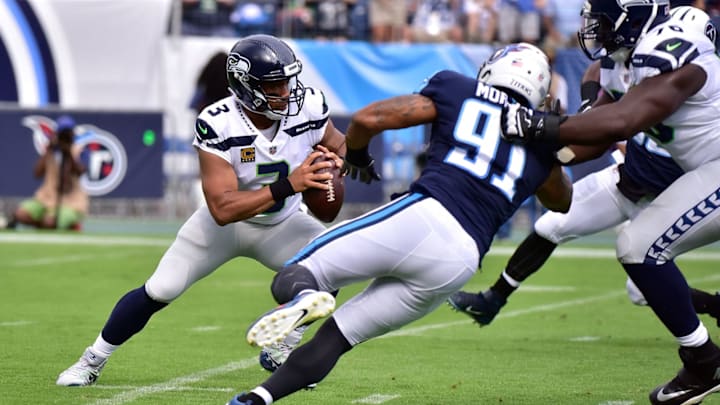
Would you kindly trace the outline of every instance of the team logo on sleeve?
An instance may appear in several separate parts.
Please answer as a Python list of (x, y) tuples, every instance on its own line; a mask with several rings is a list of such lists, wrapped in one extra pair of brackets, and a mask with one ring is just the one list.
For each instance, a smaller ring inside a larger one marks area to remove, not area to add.
[(240, 154), (241, 162), (244, 163), (250, 163), (255, 162), (255, 157), (256, 153), (254, 147), (245, 147), (247, 148), (243, 148), (240, 150)]

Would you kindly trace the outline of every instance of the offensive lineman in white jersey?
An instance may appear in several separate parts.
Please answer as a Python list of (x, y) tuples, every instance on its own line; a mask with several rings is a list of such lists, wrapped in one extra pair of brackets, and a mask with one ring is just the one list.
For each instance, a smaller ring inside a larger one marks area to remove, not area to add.
[(715, 53), (715, 46), (708, 38), (683, 24), (668, 20), (669, 4), (667, 0), (588, 0), (581, 11), (585, 21), (580, 37), (600, 43), (603, 49), (593, 54), (582, 44), (589, 57), (607, 55), (630, 66), (631, 80), (629, 91), (616, 102), (596, 107), (585, 113), (568, 117), (540, 114), (519, 105), (509, 106), (505, 111), (502, 130), (506, 138), (519, 142), (556, 141), (567, 144), (593, 144), (628, 139), (640, 131), (648, 132), (673, 158), (685, 172), (619, 233), (616, 246), (617, 255), (626, 272), (640, 290), (657, 316), (677, 340), (683, 367), (672, 380), (655, 388), (649, 395), (652, 404), (695, 404), (720, 389), (720, 349), (711, 340), (707, 330), (693, 310), (687, 283), (672, 259), (678, 255), (720, 239), (720, 120), (720, 60)]
[[(206, 202), (184, 224), (152, 275), (143, 286), (129, 292), (119, 300), (101, 332), (76, 363), (60, 374), (56, 384), (64, 386), (86, 386), (95, 382), (110, 355), (128, 339), (143, 329), (153, 314), (166, 306), (195, 283), (234, 257), (249, 257), (276, 271), (305, 244), (326, 228), (316, 219), (300, 210), (301, 192), (309, 188), (327, 189), (325, 182), (332, 174), (314, 172), (323, 167), (332, 166), (330, 162), (310, 163), (325, 152), (340, 165), (345, 152), (344, 135), (336, 129), (329, 118), (329, 111), (321, 90), (303, 87), (298, 78), (303, 66), (286, 43), (269, 35), (253, 35), (240, 40), (232, 47), (227, 60), (227, 75), (232, 95), (206, 107), (196, 120), (194, 146), (198, 149), (202, 186)], [(271, 371), (280, 364), (300, 341), (303, 329), (299, 328), (283, 342), (263, 350), (260, 363)], [(312, 151), (317, 145), (320, 151)]]
[[(493, 286), (483, 292), (475, 293), (460, 291), (452, 295), (447, 301), (453, 308), (471, 317), (481, 326), (489, 325), (510, 297), (525, 279), (540, 269), (558, 245), (619, 225), (629, 219), (633, 219), (650, 201), (684, 173), (674, 162), (669, 154), (643, 133), (639, 133), (627, 142), (625, 157), (619, 149), (612, 154), (618, 162), (583, 178), (573, 184), (573, 199), (569, 213), (547, 211), (534, 223), (534, 231), (524, 239), (510, 258), (504, 270)], [(608, 56), (590, 65), (585, 74), (581, 90), (583, 103), (579, 112), (587, 111), (590, 107), (612, 102), (627, 92), (630, 84), (630, 69), (623, 63), (617, 63)], [(716, 31), (707, 14), (700, 9), (689, 6), (681, 6), (672, 9), (670, 18), (708, 37), (713, 43), (716, 39)], [(720, 326), (720, 295), (691, 288), (691, 297), (696, 313), (706, 313), (715, 318)], [(583, 161), (607, 150), (603, 144), (595, 147), (571, 148), (573, 159), (565, 162), (571, 164)], [(646, 305), (645, 299), (629, 278), (626, 284), (630, 300), (637, 305)]]

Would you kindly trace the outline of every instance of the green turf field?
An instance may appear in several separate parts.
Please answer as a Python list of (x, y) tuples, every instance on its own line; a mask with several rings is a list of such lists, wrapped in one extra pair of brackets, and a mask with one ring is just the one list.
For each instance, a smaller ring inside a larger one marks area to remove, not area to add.
[[(128, 290), (143, 284), (171, 240), (170, 234), (145, 237), (23, 232), (0, 232), (0, 404), (224, 404), (235, 392), (253, 388), (268, 375), (257, 363), (257, 350), (244, 343), (244, 330), (260, 314), (275, 305), (268, 290), (272, 273), (249, 260), (235, 259), (198, 284), (169, 307), (155, 315), (145, 330), (114, 354), (96, 386), (81, 388), (56, 387), (56, 375), (76, 360), (96, 336), (117, 299)], [(624, 273), (615, 260), (611, 246), (587, 246), (572, 244), (562, 249), (513, 296), (493, 325), (481, 329), (445, 305), (421, 320), (387, 336), (365, 343), (346, 355), (316, 390), (300, 392), (279, 402), (283, 404), (422, 404), (572, 404), (615, 405), (646, 404), (649, 390), (673, 376), (680, 365), (674, 341), (647, 308), (632, 306), (624, 294)], [(720, 252), (716, 249), (690, 255), (679, 261), (693, 287), (714, 291), (720, 289)], [(470, 289), (484, 288), (495, 280), (513, 247), (499, 243), (484, 260), (483, 268), (466, 287)], [(702, 318), (717, 341), (718, 328), (712, 318)], [(343, 290), (338, 297), (341, 303), (362, 285)], [(720, 393), (704, 402), (720, 404)]]

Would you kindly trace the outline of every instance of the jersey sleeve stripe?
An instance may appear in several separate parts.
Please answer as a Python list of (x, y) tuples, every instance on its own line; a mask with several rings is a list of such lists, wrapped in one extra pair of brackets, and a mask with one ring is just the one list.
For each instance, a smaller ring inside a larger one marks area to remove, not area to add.
[(247, 146), (252, 144), (256, 136), (242, 136), (240, 137), (232, 137), (220, 142), (215, 143), (203, 142), (203, 145), (209, 148), (216, 149), (220, 151), (226, 151), (233, 147), (242, 147)]

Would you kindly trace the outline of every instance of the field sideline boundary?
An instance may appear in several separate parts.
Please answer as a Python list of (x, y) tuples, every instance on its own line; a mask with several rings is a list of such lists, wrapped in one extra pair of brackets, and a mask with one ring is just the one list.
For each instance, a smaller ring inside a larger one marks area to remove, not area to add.
[[(0, 243), (27, 243), (50, 244), (117, 246), (141, 246), (168, 247), (174, 239), (169, 238), (88, 235), (62, 234), (53, 234), (31, 233), (27, 234), (9, 233), (0, 233)], [(615, 250), (607, 247), (590, 248), (585, 247), (560, 246), (553, 253), (552, 257), (583, 258), (615, 258)], [(720, 260), (720, 251), (714, 250), (710, 246), (681, 255), (678, 259), (696, 261)], [(516, 248), (515, 246), (494, 246), (488, 251), (487, 256), (510, 256)]]

